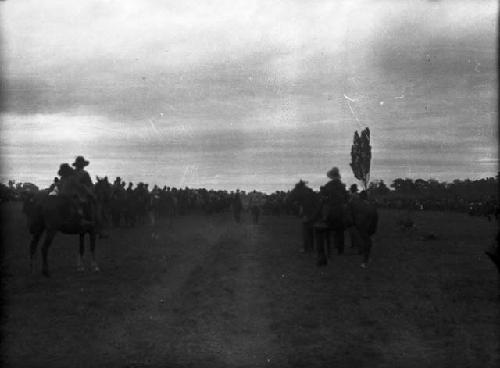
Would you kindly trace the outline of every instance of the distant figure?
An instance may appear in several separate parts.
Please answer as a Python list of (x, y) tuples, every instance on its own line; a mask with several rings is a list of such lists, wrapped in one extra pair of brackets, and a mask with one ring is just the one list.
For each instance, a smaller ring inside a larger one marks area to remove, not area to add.
[(243, 205), (241, 199), (239, 190), (237, 190), (232, 201), (232, 206), (233, 216), (236, 222), (239, 223), (241, 222), (241, 214), (243, 207)]
[(359, 190), (357, 185), (356, 184), (352, 184), (349, 189), (349, 195), (351, 198), (359, 196), (358, 195)]
[(249, 206), (253, 221), (254, 224), (257, 224), (259, 220), (260, 214), (260, 200), (256, 191), (254, 190), (249, 196)]
[(50, 186), (48, 190), (50, 196), (51, 195), (58, 195), (59, 191), (58, 184), (59, 186), (59, 179), (58, 177), (54, 177), (54, 181)]

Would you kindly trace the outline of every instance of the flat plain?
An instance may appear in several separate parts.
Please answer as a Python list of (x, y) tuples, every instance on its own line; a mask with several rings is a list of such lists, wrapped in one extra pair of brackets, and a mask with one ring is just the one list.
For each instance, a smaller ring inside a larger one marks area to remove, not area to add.
[[(381, 210), (379, 228), (375, 236), (371, 262), (366, 270), (360, 267), (361, 257), (347, 242), (346, 253), (341, 256), (334, 253), (326, 267), (316, 267), (314, 254), (301, 254), (301, 225), (299, 219), (289, 216), (263, 216), (259, 224), (252, 224), (247, 213), (240, 224), (235, 224), (229, 212), (212, 216), (193, 214), (176, 218), (171, 228), (161, 219), (154, 228), (147, 224), (128, 229), (111, 229), (110, 239), (98, 240), (97, 252), (101, 272), (76, 272), (78, 237), (58, 234), (49, 252), (50, 279), (41, 275), (41, 256), (38, 250), (35, 273), (29, 273), (29, 235), (19, 202), (2, 204), (2, 362), (8, 367), (372, 367), (500, 367), (500, 303), (497, 297), (497, 271), (484, 253), (494, 239), (496, 223), (459, 213), (431, 212), (413, 212), (416, 229), (402, 231), (397, 226), (398, 220), (407, 214), (394, 210)], [(150, 236), (155, 230), (159, 237)]]

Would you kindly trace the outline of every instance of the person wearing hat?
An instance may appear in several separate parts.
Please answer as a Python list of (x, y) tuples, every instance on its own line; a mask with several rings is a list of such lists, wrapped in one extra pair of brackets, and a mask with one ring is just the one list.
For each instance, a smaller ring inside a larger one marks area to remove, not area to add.
[(327, 172), (327, 176), (330, 180), (326, 184), (320, 188), (320, 193), (326, 201), (330, 204), (334, 206), (341, 206), (348, 202), (348, 194), (346, 190), (345, 185), (341, 182), (341, 178), (338, 167), (334, 167)]
[(89, 165), (89, 161), (85, 160), (84, 156), (77, 156), (74, 163), (71, 165), (75, 167), (75, 173), (76, 179), (85, 192), (85, 197), (84, 201), (87, 207), (88, 211), (91, 221), (95, 223), (97, 228), (97, 232), (100, 237), (107, 237), (107, 234), (104, 233), (102, 227), (103, 227), (103, 223), (102, 219), (98, 210), (98, 204), (95, 195), (92, 180), (88, 172), (83, 168)]
[(84, 218), (84, 213), (83, 202), (85, 198), (85, 191), (82, 191), (82, 187), (78, 184), (74, 169), (67, 163), (64, 163), (60, 165), (58, 172), (59, 178), (56, 182), (54, 178), (55, 186), (49, 195), (61, 196), (65, 196), (70, 199), (71, 207), (71, 211), (77, 215), (82, 225), (89, 224)]
[(89, 165), (89, 161), (85, 160), (83, 156), (77, 156), (74, 163), (71, 165), (75, 168), (74, 171), (77, 183), (82, 187), (84, 193), (82, 197), (82, 202), (93, 202), (95, 199), (93, 184), (90, 176), (88, 172), (83, 168)]
[(334, 167), (327, 172), (327, 177), (330, 179), (325, 185), (320, 188), (320, 194), (323, 199), (323, 220), (328, 224), (329, 229), (333, 231), (334, 239), (334, 243), (340, 255), (344, 252), (344, 231), (345, 227), (343, 215), (343, 207), (347, 204), (348, 198), (348, 194), (346, 190), (345, 184), (341, 182), (341, 176), (338, 167)]
[(92, 193), (93, 195), (93, 184), (91, 178), (89, 174), (84, 168), (84, 167), (89, 165), (89, 161), (85, 160), (83, 156), (77, 156), (74, 163), (71, 165), (75, 167), (75, 174), (80, 184), (81, 184), (89, 190), (89, 194)]

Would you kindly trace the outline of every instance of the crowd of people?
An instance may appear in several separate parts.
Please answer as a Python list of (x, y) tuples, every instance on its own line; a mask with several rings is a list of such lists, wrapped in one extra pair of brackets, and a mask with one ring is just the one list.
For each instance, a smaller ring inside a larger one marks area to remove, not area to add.
[[(25, 204), (41, 193), (47, 197), (56, 197), (67, 200), (71, 209), (70, 219), (78, 221), (81, 229), (91, 226), (95, 230), (95, 234), (103, 237), (107, 237), (106, 229), (110, 226), (118, 227), (149, 223), (154, 225), (157, 219), (163, 217), (172, 218), (179, 215), (194, 214), (210, 214), (231, 211), (235, 222), (241, 223), (243, 211), (248, 211), (256, 224), (262, 211), (272, 215), (288, 214), (301, 216), (304, 244), (304, 250), (315, 248), (318, 253), (318, 265), (326, 265), (331, 234), (339, 254), (344, 253), (344, 235), (347, 230), (352, 243), (363, 256), (362, 267), (366, 267), (370, 259), (371, 237), (376, 231), (378, 219), (377, 207), (422, 210), (426, 209), (449, 210), (462, 209), (465, 203), (447, 200), (380, 197), (365, 190), (359, 192), (356, 184), (351, 185), (348, 191), (343, 182), (338, 168), (334, 167), (327, 172), (328, 181), (317, 192), (308, 187), (302, 179), (290, 192), (279, 191), (269, 195), (257, 192), (211, 190), (154, 186), (151, 190), (148, 184), (141, 182), (134, 186), (132, 182), (127, 183), (117, 176), (112, 184), (107, 177), (98, 178), (94, 184), (86, 168), (90, 163), (82, 156), (77, 156), (73, 164), (64, 163), (60, 165), (57, 176), (49, 188), (39, 191), (33, 186), (24, 186)], [(482, 202), (468, 208), (470, 214), (494, 213), (498, 217), (498, 207), (492, 199), (485, 207)], [(487, 253), (498, 266), (498, 245), (494, 251)]]
[[(154, 221), (159, 217), (170, 217), (198, 213), (212, 214), (232, 210), (235, 221), (240, 223), (242, 211), (249, 211), (256, 223), (263, 211), (274, 214), (291, 213), (286, 208), (286, 192), (278, 192), (269, 196), (257, 191), (246, 192), (238, 190), (232, 191), (169, 187), (165, 186), (161, 188), (156, 185), (151, 189), (147, 183), (140, 182), (135, 185), (131, 182), (127, 182), (118, 177), (111, 183), (107, 177), (97, 178), (96, 183), (92, 182), (91, 176), (85, 168), (90, 164), (83, 156), (78, 156), (72, 164), (64, 163), (60, 165), (57, 176), (49, 188), (42, 190), (50, 196), (62, 196), (71, 199), (73, 210), (80, 218), (81, 223), (93, 222), (101, 229), (111, 226), (132, 226), (150, 221)], [(26, 190), (22, 190), (23, 195), (29, 195), (39, 189), (30, 187)], [(101, 236), (107, 236), (104, 232), (100, 230)]]
[[(72, 164), (64, 163), (59, 166), (58, 176), (47, 190), (50, 195), (63, 195), (73, 198), (75, 209), (82, 217), (82, 221), (96, 221), (101, 222), (106, 221), (116, 226), (124, 225), (131, 226), (144, 219), (149, 211), (155, 211), (157, 215), (182, 215), (199, 211), (211, 214), (233, 209), (235, 220), (239, 221), (239, 212), (246, 210), (250, 211), (255, 221), (261, 213), (276, 215), (287, 214), (298, 214), (298, 207), (290, 199), (290, 191), (277, 191), (268, 195), (258, 192), (233, 191), (167, 187), (161, 188), (155, 185), (152, 189), (147, 183), (127, 183), (117, 176), (111, 184), (107, 177), (98, 178), (95, 186), (86, 168), (90, 163), (82, 156), (78, 156)], [(380, 208), (415, 210), (460, 211), (475, 215), (492, 216), (498, 208), (497, 201), (493, 198), (472, 202), (458, 196), (443, 198), (415, 198), (411, 196), (399, 196), (392, 193), (381, 195), (369, 189), (367, 192), (371, 200)], [(2, 201), (15, 198), (18, 193), (32, 192), (38, 189), (33, 184), (25, 183), (16, 187), (16, 191), (2, 187)], [(355, 183), (346, 192), (344, 183), (343, 196), (346, 200), (359, 194)], [(320, 194), (332, 197), (330, 188), (336, 185), (334, 179), (320, 189)], [(95, 209), (98, 204), (104, 206), (105, 219), (100, 219)], [(328, 176), (340, 176), (336, 167)], [(335, 202), (345, 202), (342, 198), (331, 199)]]

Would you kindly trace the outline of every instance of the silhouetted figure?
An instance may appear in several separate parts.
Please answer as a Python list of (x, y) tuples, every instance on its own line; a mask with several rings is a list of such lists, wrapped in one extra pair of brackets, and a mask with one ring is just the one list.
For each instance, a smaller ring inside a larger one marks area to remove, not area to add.
[[(339, 255), (344, 253), (344, 232), (345, 228), (343, 212), (343, 208), (347, 202), (348, 198), (347, 192), (344, 185), (341, 181), (341, 177), (337, 167), (334, 167), (326, 174), (330, 181), (320, 188), (320, 194), (322, 198), (322, 205), (321, 214), (322, 222), (326, 227), (317, 226), (316, 232), (318, 245), (321, 247), (321, 243), (327, 242), (327, 252), (329, 248), (329, 235), (332, 231), (334, 243)], [(319, 253), (318, 265), (326, 263), (326, 258), (324, 259), (322, 253)]]
[[(319, 196), (312, 189), (308, 187), (306, 181), (300, 180), (295, 186), (288, 197), (288, 201), (298, 208), (298, 216), (300, 217), (302, 224), (302, 232), (303, 244), (301, 252), (305, 253), (314, 251), (314, 231), (320, 216), (321, 204)], [(327, 227), (325, 223), (323, 227)]]
[(260, 202), (256, 191), (254, 190), (249, 196), (249, 206), (253, 221), (254, 224), (257, 224), (259, 220), (261, 210), (260, 209)]
[(370, 259), (370, 255), (372, 246), (372, 242), (371, 237), (376, 231), (378, 223), (378, 215), (376, 207), (368, 200), (367, 191), (362, 191), (357, 198), (353, 198), (347, 207), (348, 211), (349, 222), (353, 225), (349, 229), (351, 240), (355, 243), (359, 253), (363, 255), (363, 262), (360, 267), (366, 268)]
[(239, 190), (238, 189), (232, 201), (232, 208), (234, 220), (238, 223), (242, 222), (241, 221), (241, 214), (243, 207), (241, 199)]
[(89, 165), (89, 161), (85, 160), (83, 156), (77, 156), (74, 163), (71, 165), (75, 167), (75, 175), (78, 182), (82, 187), (84, 192), (82, 197), (80, 197), (86, 211), (86, 215), (90, 218), (91, 222), (95, 222), (97, 234), (101, 237), (107, 237), (103, 230), (103, 222), (100, 209), (95, 195), (94, 188), (90, 174), (83, 168)]

